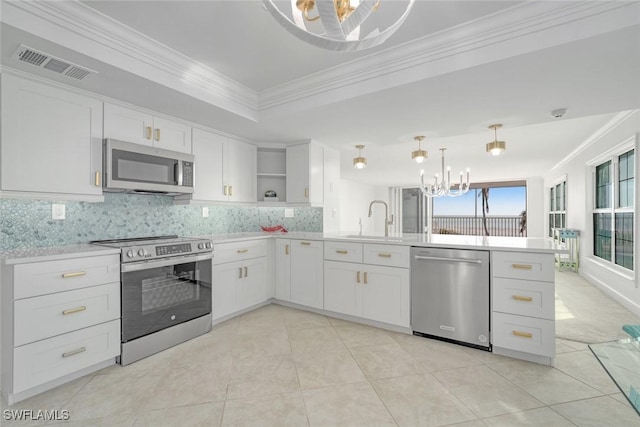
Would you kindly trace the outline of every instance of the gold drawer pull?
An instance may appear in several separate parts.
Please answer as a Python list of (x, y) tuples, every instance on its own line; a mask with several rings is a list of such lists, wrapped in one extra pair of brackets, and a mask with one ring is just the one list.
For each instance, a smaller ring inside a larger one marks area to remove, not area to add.
[(307, 188), (305, 188), (305, 190), (304, 194), (305, 198), (308, 198), (309, 196), (309, 189)]
[(67, 315), (84, 311), (88, 308), (85, 306), (80, 306), (75, 308), (65, 310), (63, 311), (62, 312), (63, 315)]
[(248, 252), (248, 249), (238, 249), (237, 252), (239, 254), (245, 253)]
[(156, 141), (160, 141), (161, 136), (160, 131), (160, 130), (158, 127), (155, 131), (155, 139)]
[(64, 278), (69, 278), (82, 276), (86, 275), (86, 272), (82, 271), (78, 272), (66, 273), (62, 274), (63, 279)]
[(512, 264), (512, 268), (522, 270), (532, 270), (532, 265), (526, 264)]
[(301, 242), (300, 241), (300, 245), (309, 246), (312, 244), (309, 242), (303, 242), (305, 241)]
[(349, 252), (346, 250), (336, 250), (336, 253), (341, 254), (346, 254)]
[(96, 171), (95, 174), (95, 186), (97, 186), (97, 187), (101, 185), (101, 173), (100, 171)]
[(534, 336), (531, 333), (523, 332), (515, 330), (513, 330), (512, 333), (512, 335), (530, 339)]
[(392, 256), (392, 254), (388, 253), (379, 253), (378, 256), (384, 258), (391, 258)]
[(152, 138), (152, 134), (153, 130), (151, 126), (147, 126), (146, 129), (146, 136), (145, 136), (147, 140), (151, 140)]
[(228, 194), (228, 190), (229, 186), (228, 185), (224, 185), (223, 189), (223, 193), (226, 197)]
[(75, 350), (68, 352), (62, 354), (62, 357), (65, 358), (69, 357), (82, 353), (86, 351), (86, 347), (82, 347)]
[(357, 272), (356, 282), (359, 283), (360, 283), (360, 271)]
[(289, 245), (287, 245), (289, 244), (285, 245), (285, 255), (289, 255)]
[(233, 186), (229, 186), (229, 196), (233, 196)]
[(512, 299), (520, 301), (525, 301), (530, 302), (534, 299), (532, 297), (517, 295), (512, 295)]
[(368, 284), (368, 279), (367, 272), (364, 272), (363, 277), (364, 275), (364, 284)]

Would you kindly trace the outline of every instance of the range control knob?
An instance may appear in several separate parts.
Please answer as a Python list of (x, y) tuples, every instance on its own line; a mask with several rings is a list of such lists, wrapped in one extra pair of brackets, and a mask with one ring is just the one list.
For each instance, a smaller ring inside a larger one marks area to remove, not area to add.
[(126, 252), (126, 256), (129, 258), (133, 258), (134, 256), (134, 254), (132, 250), (129, 250)]
[(207, 247), (205, 248), (212, 248), (212, 246), (211, 242), (207, 242), (205, 246)]
[(198, 246), (198, 248), (202, 250), (203, 249), (205, 248), (205, 244), (203, 243), (199, 243)]
[(140, 249), (138, 252), (138, 255), (143, 257), (144, 255), (145, 257), (145, 251), (144, 249)]

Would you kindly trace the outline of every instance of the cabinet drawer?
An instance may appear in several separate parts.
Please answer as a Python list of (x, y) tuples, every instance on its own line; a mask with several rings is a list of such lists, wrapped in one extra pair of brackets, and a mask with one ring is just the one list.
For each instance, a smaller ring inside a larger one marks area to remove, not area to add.
[(493, 330), (492, 334), (494, 346), (549, 357), (555, 357), (555, 322), (552, 320), (541, 319), (493, 312)]
[(32, 342), (117, 319), (120, 317), (120, 282), (19, 300), (14, 303), (14, 346), (20, 346)]
[(362, 263), (363, 259), (363, 244), (361, 243), (338, 242), (326, 241), (324, 244), (324, 259), (329, 260), (351, 262)]
[(77, 289), (92, 286), (111, 283), (120, 281), (120, 262), (119, 255), (101, 256), (60, 260), (37, 263), (19, 264), (14, 267), (14, 299), (18, 299)]
[(555, 316), (555, 306), (554, 283), (548, 282), (498, 278), (493, 278), (493, 310), (505, 313), (536, 317), (545, 319), (554, 320)]
[(219, 264), (266, 256), (266, 240), (254, 240), (250, 241), (214, 244), (214, 254), (213, 261), (214, 265)]
[(120, 354), (120, 319), (109, 322), (19, 347), (14, 349), (14, 383), (13, 392), (17, 393), (69, 374), (115, 357)]
[(510, 252), (492, 252), (492, 273), (494, 277), (500, 277), (539, 281), (554, 282), (555, 275), (554, 268), (554, 254)]
[(380, 265), (385, 266), (409, 268), (410, 264), (410, 247), (408, 246), (389, 245), (377, 244), (364, 244), (363, 252), (363, 262), (366, 264)]

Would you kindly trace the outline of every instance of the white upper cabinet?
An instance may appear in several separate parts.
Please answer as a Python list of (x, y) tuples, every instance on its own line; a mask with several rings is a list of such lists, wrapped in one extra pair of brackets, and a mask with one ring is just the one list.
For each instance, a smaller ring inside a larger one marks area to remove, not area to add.
[(147, 113), (112, 104), (104, 103), (104, 137), (116, 139), (164, 149), (187, 153), (192, 153), (191, 140), (191, 127), (174, 121), (159, 117), (155, 117)]
[(195, 192), (190, 196), (192, 200), (215, 201), (225, 201), (229, 198), (224, 193), (223, 158), (224, 152), (224, 148), (227, 138), (210, 132), (194, 128), (193, 133), (192, 147), (195, 158)]
[(227, 142), (226, 149), (224, 154), (225, 160), (225, 184), (227, 191), (229, 201), (238, 202), (256, 202), (257, 198), (256, 184), (257, 162), (257, 150), (256, 146), (229, 138)]
[(1, 159), (1, 189), (5, 191), (43, 193), (56, 193), (63, 200), (67, 194), (76, 199), (87, 195), (90, 200), (102, 195), (101, 176), (102, 102), (77, 93), (27, 80), (4, 73), (1, 78), (2, 95)]
[(324, 177), (324, 151), (322, 147), (314, 143), (307, 143), (288, 147), (286, 148), (286, 169), (287, 173), (286, 186), (287, 202), (294, 203), (299, 203), (322, 204), (324, 187), (323, 181)]

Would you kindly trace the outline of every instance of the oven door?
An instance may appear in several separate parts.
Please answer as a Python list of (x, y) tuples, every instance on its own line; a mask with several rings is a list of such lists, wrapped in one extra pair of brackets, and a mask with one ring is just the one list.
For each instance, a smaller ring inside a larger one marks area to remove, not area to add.
[(121, 272), (122, 342), (126, 342), (199, 317), (211, 313), (212, 301), (212, 253), (204, 255), (191, 255), (122, 265)]

